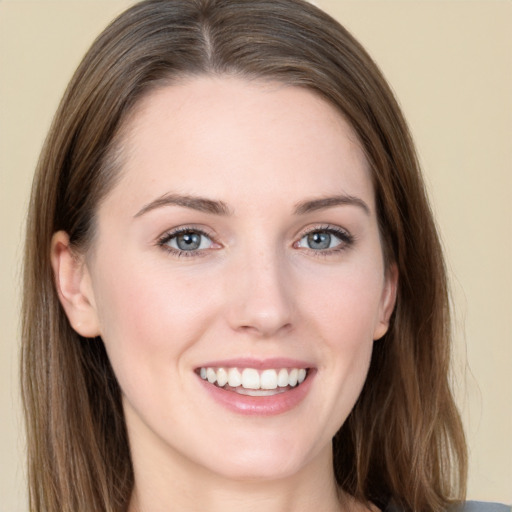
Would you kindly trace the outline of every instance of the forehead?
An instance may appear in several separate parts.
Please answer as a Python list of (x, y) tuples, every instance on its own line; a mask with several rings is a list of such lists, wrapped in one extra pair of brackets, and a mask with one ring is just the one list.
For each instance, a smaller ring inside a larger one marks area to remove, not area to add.
[(284, 195), (299, 200), (309, 189), (309, 195), (328, 195), (339, 193), (363, 195), (370, 204), (374, 199), (368, 165), (354, 130), (333, 106), (309, 89), (272, 82), (250, 81), (232, 77), (203, 77), (188, 78), (179, 83), (161, 87), (151, 92), (140, 101), (125, 124), (121, 133), (122, 170), (117, 192), (138, 201), (145, 201), (167, 192), (205, 195), (227, 200), (236, 191), (236, 199), (245, 201), (266, 198), (270, 201)]

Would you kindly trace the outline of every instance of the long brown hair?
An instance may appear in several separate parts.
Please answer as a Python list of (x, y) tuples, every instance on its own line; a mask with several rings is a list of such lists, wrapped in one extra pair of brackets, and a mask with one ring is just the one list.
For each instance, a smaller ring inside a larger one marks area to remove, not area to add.
[(414, 511), (442, 511), (451, 501), (463, 499), (465, 490), (466, 450), (461, 423), (449, 386), (450, 322), (445, 268), (439, 242), (410, 135), (393, 94), (373, 61), (355, 39), (328, 15), (302, 0), (147, 0), (127, 10), (98, 37), (77, 70), (63, 98), (42, 151), (34, 181), (27, 227), (24, 283), (22, 367), (22, 391), (27, 425), (30, 510), (40, 512), (125, 511), (133, 486), (133, 475), (119, 389), (101, 340), (81, 338), (70, 326), (57, 297), (50, 261), (50, 245), (53, 232), (65, 229), (77, 250), (85, 248), (93, 238), (96, 206), (115, 184), (119, 169), (119, 135), (123, 122), (143, 95), (180, 77), (202, 74), (233, 74), (250, 79), (262, 78), (311, 89), (332, 103), (351, 124), (358, 136), (371, 166), (386, 262), (395, 262), (400, 273), (397, 303), (389, 332), (375, 344), (369, 375), (354, 409), (333, 440), (335, 476), (341, 488), (362, 501), (380, 503), (391, 500), (404, 509)]

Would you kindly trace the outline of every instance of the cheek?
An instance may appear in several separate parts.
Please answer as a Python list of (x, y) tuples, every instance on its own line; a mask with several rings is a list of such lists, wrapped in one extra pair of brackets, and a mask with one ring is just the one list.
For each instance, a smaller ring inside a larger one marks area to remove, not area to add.
[(201, 292), (204, 285), (202, 280), (188, 278), (182, 275), (172, 274), (160, 265), (149, 266), (131, 262), (111, 264), (105, 259), (105, 263), (96, 275), (96, 304), (100, 320), (102, 336), (113, 365), (135, 373), (156, 365), (164, 359), (175, 367), (179, 362), (179, 356), (200, 337), (213, 313), (215, 301), (207, 293)]
[(304, 297), (302, 310), (307, 317), (311, 333), (318, 339), (317, 348), (322, 354), (320, 358), (324, 365), (324, 372), (319, 372), (319, 376), (324, 374), (326, 381), (322, 386), (338, 388), (340, 392), (332, 395), (333, 402), (327, 407), (336, 413), (337, 428), (343, 422), (359, 395), (366, 378), (372, 354), (374, 330), (380, 316), (380, 305), (384, 280), (378, 268), (370, 267), (351, 268), (348, 272), (341, 271), (334, 277), (317, 280), (317, 285)]
[(379, 321), (381, 310), (381, 301), (383, 290), (383, 277), (379, 270), (372, 267), (361, 266), (360, 268), (348, 268), (322, 277), (317, 275), (315, 286), (311, 286), (304, 290), (301, 301), (303, 304), (302, 311), (313, 319), (318, 329), (325, 333), (328, 340), (336, 346), (356, 347), (364, 341), (372, 342), (375, 327)]
[[(186, 399), (189, 381), (186, 377), (190, 348), (196, 344), (216, 314), (213, 309), (216, 302), (208, 299), (208, 294), (200, 293), (204, 285), (204, 280), (191, 280), (160, 267), (119, 262), (116, 266), (107, 265), (105, 260), (104, 270), (97, 273), (98, 291), (97, 305), (100, 316), (102, 336), (108, 356), (125, 399), (125, 409), (136, 411), (135, 415), (147, 425), (167, 425), (175, 423), (175, 411), (186, 411), (189, 405)], [(173, 404), (169, 408), (162, 404)]]

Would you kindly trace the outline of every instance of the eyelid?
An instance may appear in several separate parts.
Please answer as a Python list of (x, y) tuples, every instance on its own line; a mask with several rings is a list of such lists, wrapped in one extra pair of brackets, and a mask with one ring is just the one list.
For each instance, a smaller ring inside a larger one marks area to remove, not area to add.
[(157, 237), (157, 242), (176, 236), (182, 233), (191, 232), (196, 232), (210, 238), (217, 236), (208, 229), (202, 226), (192, 224), (188, 225), (189, 224), (177, 226), (166, 230), (162, 234)]
[(297, 238), (302, 238), (307, 235), (319, 231), (323, 231), (331, 233), (337, 235), (341, 236), (346, 239), (353, 239), (354, 237), (349, 230), (338, 225), (332, 224), (317, 224), (308, 226), (300, 230), (297, 235)]

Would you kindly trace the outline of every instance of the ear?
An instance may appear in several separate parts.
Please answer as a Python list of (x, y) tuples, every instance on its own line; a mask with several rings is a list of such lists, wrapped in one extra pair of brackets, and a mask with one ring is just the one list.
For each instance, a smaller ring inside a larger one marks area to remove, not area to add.
[(59, 298), (71, 325), (78, 334), (85, 337), (94, 337), (100, 334), (99, 324), (89, 272), (82, 256), (76, 254), (70, 246), (69, 237), (65, 231), (58, 231), (52, 236), (51, 251), (51, 262), (54, 274), (55, 282)]
[(398, 270), (397, 265), (393, 262), (388, 268), (386, 272), (384, 289), (382, 294), (378, 321), (374, 332), (373, 339), (377, 340), (383, 337), (386, 333), (388, 331), (390, 318), (394, 309), (396, 301), (398, 282)]

